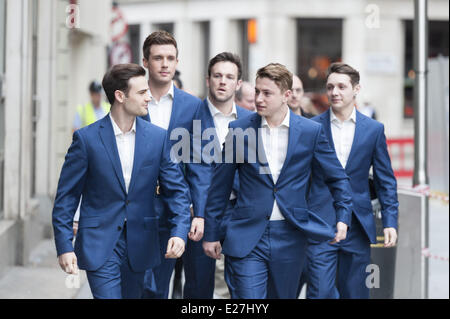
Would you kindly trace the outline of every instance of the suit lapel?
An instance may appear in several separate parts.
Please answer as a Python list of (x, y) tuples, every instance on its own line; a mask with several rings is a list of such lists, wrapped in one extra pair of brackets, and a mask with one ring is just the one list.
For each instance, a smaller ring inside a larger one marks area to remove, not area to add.
[(145, 149), (147, 145), (150, 145), (150, 143), (146, 143), (146, 133), (141, 123), (136, 119), (136, 126), (135, 143), (134, 156), (132, 173), (129, 187), (128, 192), (129, 193), (131, 192), (133, 187), (135, 183), (136, 178), (143, 161), (145, 158)]
[(353, 140), (346, 166), (346, 169), (350, 167), (351, 162), (356, 153), (356, 151), (361, 143), (362, 137), (364, 135), (365, 119), (361, 114), (360, 112), (356, 111), (356, 116), (355, 131)]
[(182, 116), (181, 111), (182, 113), (182, 109), (181, 105), (183, 105), (184, 99), (179, 90), (175, 86), (174, 89), (174, 95), (173, 99), (171, 115), (168, 130), (168, 132), (171, 132), (176, 126), (176, 119), (180, 118)]
[(288, 144), (287, 150), (286, 157), (281, 170), (280, 173), (278, 180), (281, 178), (288, 165), (291, 158), (296, 145), (298, 143), (301, 131), (300, 127), (301, 123), (300, 123), (298, 118), (289, 110), (289, 112), (291, 112), (290, 117), (289, 125)]
[[(259, 171), (260, 175), (266, 176), (267, 180), (272, 184), (274, 184), (272, 175), (270, 171), (270, 167), (266, 155), (263, 142), (260, 127), (261, 129), (261, 116), (256, 114), (250, 117), (251, 123), (250, 127), (254, 129), (256, 133), (256, 149), (255, 149), (257, 160), (257, 164)], [(248, 150), (249, 155), (252, 150)]]
[(109, 114), (103, 118), (99, 128), (99, 134), (106, 151), (113, 165), (114, 170), (116, 175), (123, 190), (126, 191), (120, 160), (115, 137), (114, 132)]
[(334, 143), (332, 135), (331, 126), (330, 114), (330, 110), (329, 108), (326, 112), (321, 115), (321, 121), (328, 140), (330, 145), (335, 152), (336, 152)]

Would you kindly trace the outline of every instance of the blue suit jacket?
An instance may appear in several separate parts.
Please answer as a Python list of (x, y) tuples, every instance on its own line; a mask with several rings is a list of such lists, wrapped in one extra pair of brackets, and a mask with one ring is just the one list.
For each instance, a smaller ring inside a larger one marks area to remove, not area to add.
[[(376, 243), (376, 228), (371, 203), (368, 180), (370, 167), (373, 166), (374, 185), (382, 207), (382, 214), (383, 226), (397, 228), (398, 209), (397, 186), (387, 148), (383, 124), (367, 117), (357, 111), (355, 132), (352, 146), (345, 170), (350, 179), (352, 194), (353, 212), (365, 231), (371, 243)], [(331, 194), (325, 185), (323, 175), (316, 169), (312, 179), (311, 190), (309, 196), (309, 206), (331, 225), (336, 224), (336, 213), (331, 201)], [(334, 151), (334, 146), (330, 122), (330, 109), (322, 114), (311, 119), (322, 124)]]
[[(209, 148), (210, 151), (205, 153), (209, 156), (212, 161), (216, 155), (221, 160), (221, 151), (220, 146), (218, 142), (219, 141), (215, 127), (214, 120), (209, 109), (207, 99), (204, 99), (201, 107), (199, 111), (197, 119), (201, 120), (202, 134), (208, 129), (212, 129), (211, 132), (213, 134), (208, 136), (209, 139), (202, 139), (204, 149), (206, 145), (216, 142), (213, 148)], [(237, 119), (241, 119), (254, 113), (250, 111), (237, 105), (236, 104)], [(233, 184), (233, 191), (237, 194), (239, 190), (239, 178), (237, 170)], [(211, 175), (207, 180), (211, 180), (213, 171), (210, 171)], [(213, 160), (211, 168), (215, 167), (215, 163)]]
[(110, 256), (120, 235), (119, 227), (123, 226), (125, 218), (127, 219), (127, 235), (128, 255), (131, 267), (135, 271), (143, 271), (160, 263), (160, 249), (158, 233), (158, 217), (154, 209), (153, 194), (158, 177), (164, 191), (171, 195), (167, 202), (174, 214), (173, 235), (186, 239), (189, 228), (189, 196), (182, 172), (179, 167), (170, 160), (166, 131), (138, 118), (136, 122), (135, 150), (132, 174), (129, 189), (127, 194), (115, 137), (110, 117), (107, 116), (93, 124), (76, 131), (73, 136), (73, 141), (67, 153), (60, 177), (53, 212), (53, 225), (58, 256), (64, 253), (73, 251), (72, 242), (73, 232), (72, 228), (73, 218), (81, 196), (83, 196), (75, 252), (80, 268), (92, 271), (98, 269)]
[[(204, 175), (207, 174), (207, 168), (198, 163), (193, 163), (192, 139), (194, 134), (193, 130), (193, 120), (197, 119), (199, 110), (202, 102), (200, 99), (174, 87), (174, 93), (171, 116), (169, 126), (167, 131), (171, 147), (188, 136), (173, 134), (172, 139), (170, 139), (172, 133), (175, 133), (173, 129), (183, 129), (189, 133), (190, 143), (190, 148), (189, 161), (181, 162), (180, 165), (183, 169), (185, 174), (185, 179), (189, 187), (190, 200), (193, 205), (194, 212), (194, 216), (199, 217), (204, 217), (205, 195), (208, 185), (205, 181)], [(160, 218), (160, 225), (162, 229), (170, 228), (170, 209), (161, 199), (168, 194), (162, 192), (160, 196), (155, 194), (155, 208)], [(148, 114), (144, 119), (151, 122), (150, 116)]]
[[(216, 166), (208, 196), (205, 226), (205, 241), (216, 241), (220, 239), (220, 222), (226, 199), (230, 192), (232, 186), (235, 169), (239, 171), (240, 187), (236, 205), (228, 225), (223, 246), (224, 254), (237, 257), (243, 257), (250, 253), (258, 242), (267, 226), (272, 212), (274, 199), (276, 199), (281, 212), (287, 221), (303, 232), (309, 238), (317, 240), (331, 240), (335, 234), (332, 227), (307, 208), (306, 195), (313, 163), (322, 169), (327, 181), (335, 196), (335, 204), (342, 216), (346, 219), (351, 213), (351, 200), (348, 179), (337, 158), (330, 146), (320, 125), (290, 112), (290, 120), (288, 148), (285, 161), (276, 184), (274, 184), (271, 174), (262, 174), (260, 168), (264, 166), (268, 168), (262, 144), (256, 138), (256, 145), (248, 142), (252, 139), (245, 138), (243, 148), (238, 145), (236, 137), (231, 134), (227, 136), (221, 163)], [(257, 132), (261, 125), (261, 118), (257, 113), (230, 123), (230, 128), (246, 130)], [(232, 163), (225, 163), (225, 154), (227, 150), (227, 143), (235, 155)], [(262, 156), (256, 156), (256, 164), (249, 156), (249, 150), (259, 151)]]

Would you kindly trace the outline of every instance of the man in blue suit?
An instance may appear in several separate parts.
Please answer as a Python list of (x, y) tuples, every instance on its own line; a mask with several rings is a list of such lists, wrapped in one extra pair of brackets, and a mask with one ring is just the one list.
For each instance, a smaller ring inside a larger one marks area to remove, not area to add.
[[(340, 162), (350, 179), (353, 209), (350, 229), (346, 240), (334, 244), (314, 242), (308, 247), (308, 261), (309, 281), (307, 298), (369, 298), (369, 290), (366, 284), (366, 268), (370, 262), (370, 243), (376, 243), (376, 228), (372, 210), (368, 180), (369, 172), (372, 166), (376, 191), (382, 207), (382, 219), (384, 227), (385, 248), (394, 246), (397, 238), (397, 226), (398, 208), (396, 180), (393, 173), (387, 148), (383, 125), (359, 113), (355, 108), (355, 98), (360, 89), (358, 71), (345, 63), (333, 63), (328, 70), (326, 89), (331, 108), (321, 115), (312, 119), (324, 127), (328, 139)], [(331, 202), (331, 195), (324, 182), (324, 175), (318, 170), (314, 170), (310, 194), (308, 200), (310, 208), (331, 225), (335, 225), (337, 213)]]
[[(218, 54), (209, 61), (206, 83), (208, 88), (208, 97), (204, 100), (197, 117), (200, 121), (204, 147), (202, 157), (207, 163), (214, 165), (215, 156), (221, 157), (221, 149), (228, 131), (228, 123), (253, 113), (239, 106), (234, 103), (235, 95), (241, 84), (242, 70), (240, 59), (237, 55), (227, 52), (223, 52)], [(201, 242), (188, 241), (183, 259), (186, 280), (184, 290), (184, 298), (189, 299), (193, 298), (212, 299), (214, 295), (216, 262), (204, 254)], [(232, 190), (227, 201), (227, 212), (235, 205), (239, 185), (237, 172)], [(205, 182), (209, 183), (213, 174), (204, 175)], [(222, 225), (226, 227), (227, 219), (225, 217)], [(204, 193), (205, 199), (208, 193)]]
[[(158, 218), (154, 208), (153, 192), (159, 179), (162, 190), (172, 195), (166, 198), (166, 204), (171, 208), (173, 228), (166, 252), (166, 258), (178, 258), (183, 253), (189, 227), (189, 196), (182, 172), (177, 164), (173, 163), (170, 157), (170, 145), (165, 131), (139, 118), (147, 114), (147, 105), (150, 98), (144, 68), (134, 64), (114, 65), (105, 75), (102, 84), (111, 106), (111, 112), (101, 120), (75, 132), (61, 172), (53, 212), (53, 224), (57, 253), (60, 265), (68, 273), (77, 273), (78, 266), (87, 271), (87, 277), (94, 298), (138, 298), (142, 295), (145, 270), (160, 263), (158, 228)], [(83, 196), (78, 232), (74, 249), (72, 245), (72, 221), (81, 195)]]
[[(223, 243), (223, 252), (226, 256), (225, 266), (232, 275), (230, 279), (232, 298), (295, 298), (302, 269), (298, 266), (304, 264), (307, 239), (311, 238), (322, 241), (331, 240), (338, 242), (345, 239), (351, 208), (351, 201), (348, 179), (331, 148), (320, 125), (291, 113), (287, 104), (292, 84), (292, 74), (282, 65), (274, 63), (260, 69), (256, 74), (255, 99), (257, 113), (230, 123), (230, 131), (226, 139), (221, 163), (216, 166), (208, 195), (206, 210), (206, 223), (203, 245), (206, 255), (218, 259), (222, 249), (220, 241), (220, 227), (224, 209), (233, 184), (235, 170), (239, 172), (240, 187), (236, 205), (231, 214)], [(313, 164), (319, 166), (334, 197), (334, 204), (339, 212), (337, 232), (314, 213), (307, 208), (306, 195)]]
[[(173, 81), (178, 61), (178, 53), (177, 42), (170, 33), (163, 31), (156, 31), (149, 35), (143, 43), (143, 65), (148, 71), (148, 82), (151, 98), (148, 106), (149, 113), (144, 119), (168, 131), (171, 147), (176, 144), (183, 143), (183, 137), (187, 137), (192, 146), (193, 122), (201, 104), (201, 100), (175, 87)], [(203, 217), (206, 198), (205, 194), (208, 186), (203, 177), (206, 167), (194, 162), (190, 154), (187, 161), (182, 161), (180, 164), (184, 171), (185, 179), (188, 185), (188, 191), (192, 205), (191, 214), (187, 216), (191, 218), (191, 226), (189, 234), (189, 240), (199, 241), (203, 235), (204, 222)], [(151, 298), (164, 299), (168, 298), (170, 280), (176, 260), (162, 258), (162, 262), (159, 266), (149, 269), (145, 277), (145, 286), (143, 298)], [(171, 230), (170, 215), (171, 208), (165, 204), (161, 199), (167, 195), (158, 188), (155, 192), (155, 208), (160, 221), (161, 257), (164, 255)]]

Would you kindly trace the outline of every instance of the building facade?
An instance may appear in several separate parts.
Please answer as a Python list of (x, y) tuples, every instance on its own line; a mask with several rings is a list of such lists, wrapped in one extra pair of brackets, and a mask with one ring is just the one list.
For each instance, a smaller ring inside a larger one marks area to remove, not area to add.
[(50, 0), (0, 0), (0, 182), (0, 276), (11, 265), (26, 265), (30, 252), (41, 239), (51, 237), (51, 212), (59, 175), (65, 155), (71, 141), (73, 119), (77, 104), (86, 102), (88, 98), (88, 84), (94, 79), (101, 79), (107, 67), (107, 52), (111, 6), (111, 0), (88, 1)]
[[(133, 33), (131, 44), (137, 64), (142, 60), (141, 46), (147, 35), (158, 29), (164, 29), (174, 34), (180, 47), (180, 61), (179, 68), (186, 88), (194, 94), (204, 98), (206, 91), (205, 85), (206, 67), (209, 58), (222, 51), (230, 51), (240, 54), (244, 63), (244, 78), (253, 82), (257, 69), (272, 61), (284, 64), (293, 72), (299, 74), (304, 83), (306, 93), (322, 95), (317, 103), (323, 103), (324, 72), (330, 62), (341, 60), (360, 70), (362, 90), (358, 99), (358, 103), (369, 102), (375, 106), (379, 120), (385, 124), (388, 137), (413, 137), (413, 123), (411, 111), (412, 45), (412, 21), (414, 17), (414, 0), (346, 0), (342, 1), (324, 0), (172, 0), (119, 0), (120, 7)], [(431, 29), (436, 29), (437, 52), (448, 57), (448, 37), (449, 3), (445, 0), (431, 0), (427, 2)], [(249, 21), (257, 27), (251, 36), (256, 37), (249, 41)]]

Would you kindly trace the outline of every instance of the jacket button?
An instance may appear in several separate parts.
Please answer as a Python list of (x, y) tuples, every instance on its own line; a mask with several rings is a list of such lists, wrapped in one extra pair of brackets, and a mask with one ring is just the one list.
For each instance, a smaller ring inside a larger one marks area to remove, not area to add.
[(119, 225), (117, 228), (118, 231), (121, 231), (122, 229), (121, 225), (120, 227)]
[(273, 189), (274, 193), (276, 193), (277, 192), (277, 188), (276, 187)]
[(126, 205), (128, 205), (130, 201), (128, 200), (126, 200), (125, 204), (126, 202)]

